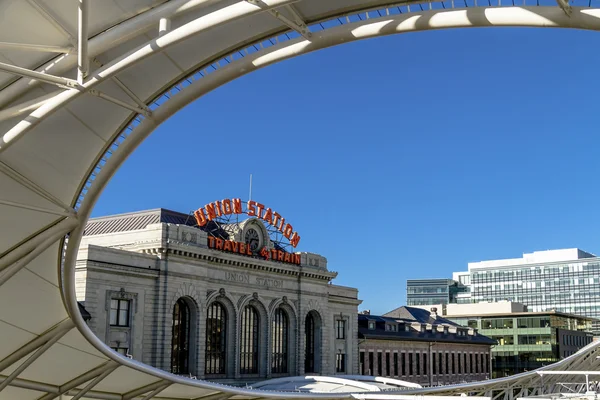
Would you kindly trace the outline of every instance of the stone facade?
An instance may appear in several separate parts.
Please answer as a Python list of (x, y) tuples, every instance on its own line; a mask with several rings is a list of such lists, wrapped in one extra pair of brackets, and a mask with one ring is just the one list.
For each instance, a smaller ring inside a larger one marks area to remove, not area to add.
[(496, 341), (478, 333), (475, 329), (466, 328), (420, 308), (408, 307), (400, 307), (392, 312), (393, 317), (362, 314), (358, 315), (359, 349), (359, 374), (396, 378), (420, 384), (424, 386), (434, 386), (478, 381), (489, 379), (491, 370), (491, 347)]
[[(369, 340), (361, 341), (359, 347), (359, 359), (364, 360), (361, 372), (365, 375), (381, 376), (395, 378), (421, 384), (423, 386), (434, 386), (479, 381), (489, 379), (489, 363), (490, 357), (489, 346), (479, 348), (463, 344), (419, 342), (399, 340), (395, 341), (385, 340)], [(430, 362), (434, 357), (442, 360), (441, 369)], [(369, 354), (373, 354), (374, 370), (369, 372)], [(382, 367), (380, 372), (378, 369), (378, 358), (380, 353), (382, 358)], [(398, 356), (397, 367), (394, 362), (395, 358), (394, 353)], [(387, 357), (389, 357), (389, 370), (388, 368)], [(412, 370), (408, 364), (412, 362)]]
[[(191, 226), (159, 222), (146, 225), (136, 230), (84, 235), (78, 257), (76, 273), (77, 297), (91, 315), (89, 326), (98, 337), (114, 349), (135, 359), (164, 370), (171, 372), (175, 305), (182, 298), (189, 312), (188, 374), (199, 378), (239, 384), (285, 375), (301, 375), (305, 373), (305, 321), (308, 314), (314, 317), (315, 351), (307, 356), (315, 358), (315, 374), (336, 375), (336, 353), (345, 353), (346, 359), (345, 374), (358, 373), (357, 315), (357, 289), (330, 284), (337, 273), (329, 271), (325, 257), (310, 253), (301, 253), (301, 265), (279, 262), (225, 252), (207, 248), (207, 232)], [(227, 318), (225, 373), (218, 376), (205, 375), (205, 351), (208, 307), (216, 300), (225, 308)], [(258, 372), (249, 376), (240, 373), (240, 356), (241, 314), (247, 304), (257, 311), (259, 323), (258, 338)], [(274, 374), (271, 367), (272, 325), (274, 312), (279, 306), (288, 316), (287, 373)], [(347, 331), (344, 340), (334, 339), (334, 328), (339, 320), (344, 320)], [(111, 320), (120, 312), (126, 321)]]

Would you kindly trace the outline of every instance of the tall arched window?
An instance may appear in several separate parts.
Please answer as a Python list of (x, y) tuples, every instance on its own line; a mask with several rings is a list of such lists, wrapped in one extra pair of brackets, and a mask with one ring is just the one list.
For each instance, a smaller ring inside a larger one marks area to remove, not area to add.
[(311, 312), (306, 316), (305, 323), (305, 372), (310, 373), (315, 372), (315, 329), (315, 321)]
[(225, 308), (220, 302), (213, 302), (209, 307), (207, 311), (206, 328), (205, 370), (205, 374), (225, 374), (226, 354), (227, 319), (227, 313)]
[(249, 305), (244, 308), (242, 316), (241, 326), (240, 355), (240, 373), (245, 374), (253, 374), (258, 373), (259, 341), (259, 320), (258, 313), (255, 307)]
[(171, 355), (171, 372), (175, 374), (189, 374), (189, 358), (190, 336), (190, 309), (186, 302), (182, 297), (175, 304), (173, 312), (172, 338)]
[(278, 307), (275, 312), (272, 324), (272, 373), (288, 373), (288, 351), (289, 329), (289, 320), (286, 311), (279, 307)]

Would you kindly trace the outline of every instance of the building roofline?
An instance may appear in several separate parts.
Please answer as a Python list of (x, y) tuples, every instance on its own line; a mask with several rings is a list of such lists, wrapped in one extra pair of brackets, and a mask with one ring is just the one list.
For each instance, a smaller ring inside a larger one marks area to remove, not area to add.
[[(585, 262), (585, 260), (592, 260), (600, 258), (598, 255), (581, 249), (577, 247), (570, 247), (572, 248), (551, 249), (547, 250), (535, 251), (528, 253), (523, 253), (522, 257), (518, 258), (490, 259), (486, 260), (473, 261), (467, 263), (469, 272), (473, 270), (482, 270), (519, 267), (526, 266), (561, 264), (573, 262)], [(557, 259), (536, 259), (534, 258), (528, 259), (528, 257), (535, 257), (535, 255), (547, 255), (550, 253), (554, 253)], [(577, 251), (577, 258), (566, 257), (558, 255), (559, 252), (567, 252), (570, 251)]]
[(576, 314), (572, 314), (556, 311), (541, 311), (539, 312), (514, 312), (500, 313), (478, 314), (467, 314), (453, 315), (449, 314), (442, 317), (445, 318), (457, 318), (480, 317), (497, 317), (520, 316), (533, 316), (552, 315), (568, 317), (588, 320), (593, 321), (598, 321), (599, 319)]
[(445, 338), (434, 336), (409, 336), (379, 335), (376, 333), (366, 333), (359, 331), (359, 339), (382, 340), (407, 341), (435, 343), (445, 343), (469, 345), (489, 346), (493, 345), (497, 345), (497, 341), (482, 334), (478, 334), (478, 339), (474, 340), (463, 340), (454, 338)]
[(135, 215), (148, 214), (160, 212), (165, 212), (174, 214), (178, 214), (182, 216), (192, 215), (188, 214), (177, 211), (164, 208), (152, 208), (154, 209), (149, 209), (113, 214), (89, 218), (88, 222), (119, 218), (124, 217), (134, 216)]

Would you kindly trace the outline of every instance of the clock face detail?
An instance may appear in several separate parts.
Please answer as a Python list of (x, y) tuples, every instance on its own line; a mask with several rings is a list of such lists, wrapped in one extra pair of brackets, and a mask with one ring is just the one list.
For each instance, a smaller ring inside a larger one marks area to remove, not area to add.
[(258, 232), (253, 228), (250, 228), (246, 231), (244, 240), (246, 244), (250, 247), (250, 250), (254, 252), (257, 251), (260, 244), (260, 237)]

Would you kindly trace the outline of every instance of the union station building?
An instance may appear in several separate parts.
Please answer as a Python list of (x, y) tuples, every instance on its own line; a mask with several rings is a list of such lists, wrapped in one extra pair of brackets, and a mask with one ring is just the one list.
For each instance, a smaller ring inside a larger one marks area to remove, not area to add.
[(328, 270), (326, 258), (317, 254), (294, 251), (301, 237), (282, 216), (263, 207), (252, 208), (251, 201), (236, 210), (234, 201), (224, 200), (199, 209), (194, 215), (159, 209), (89, 219), (79, 250), (76, 273), (77, 297), (91, 316), (88, 323), (93, 332), (115, 351), (139, 361), (175, 374), (228, 383), (254, 382), (270, 378), (308, 374), (358, 374), (357, 312), (359, 303), (357, 289), (331, 284), (337, 273)]

